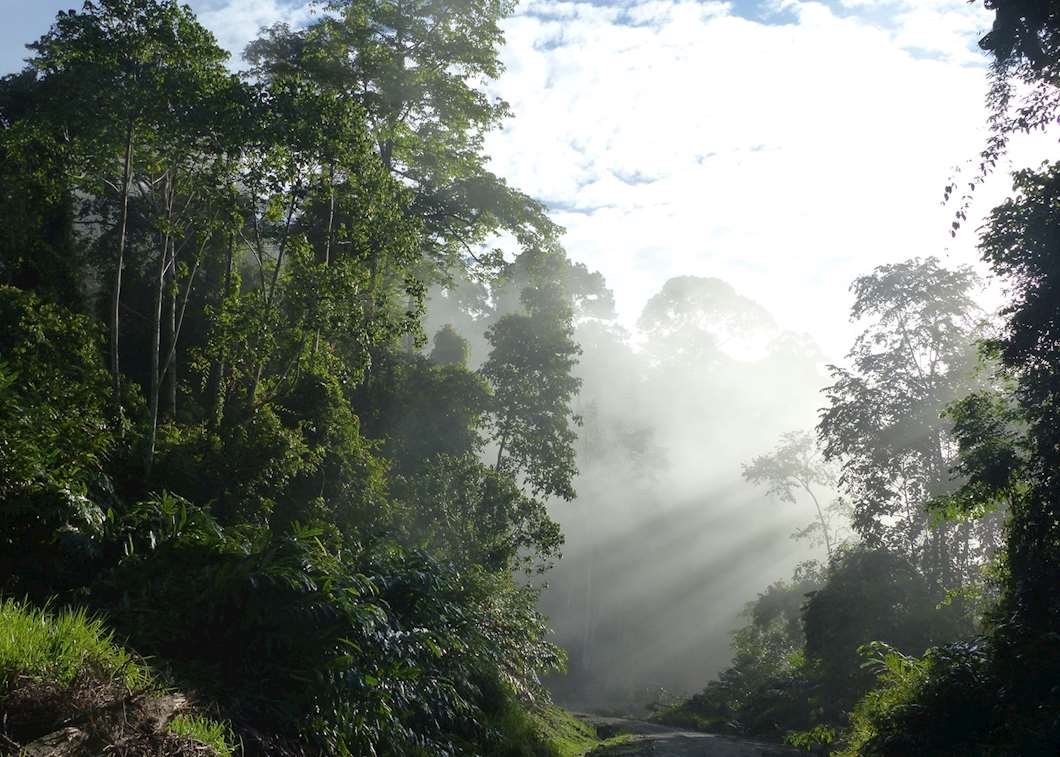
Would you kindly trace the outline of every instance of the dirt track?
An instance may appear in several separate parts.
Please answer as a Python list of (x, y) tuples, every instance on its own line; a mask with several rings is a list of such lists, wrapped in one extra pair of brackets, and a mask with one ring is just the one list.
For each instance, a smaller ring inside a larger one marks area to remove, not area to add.
[(640, 721), (591, 716), (584, 718), (603, 735), (614, 734), (633, 734), (630, 741), (620, 744), (596, 749), (590, 753), (590, 757), (792, 757), (806, 753), (788, 747), (742, 739), (708, 734), (679, 731), (663, 726)]

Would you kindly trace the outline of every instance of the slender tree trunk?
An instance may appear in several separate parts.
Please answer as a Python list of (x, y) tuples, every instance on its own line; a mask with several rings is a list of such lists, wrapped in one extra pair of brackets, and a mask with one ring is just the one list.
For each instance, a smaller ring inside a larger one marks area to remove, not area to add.
[(119, 354), (120, 318), (120, 301), (125, 249), (127, 241), (128, 211), (128, 204), (131, 191), (131, 181), (134, 140), (134, 128), (130, 122), (127, 130), (126, 137), (121, 195), (121, 206), (119, 236), (110, 310), (110, 369), (112, 376), (112, 387), (113, 401), (121, 420), (123, 416), (121, 401), (120, 360)]
[[(955, 567), (952, 563), (945, 523), (940, 523), (932, 529), (925, 510), (925, 527), (931, 529), (936, 563), (935, 570), (937, 579), (942, 589), (952, 588), (953, 581), (956, 574)], [(929, 490), (929, 496), (936, 496), (945, 489), (948, 477), (948, 468), (943, 451), (943, 442), (941, 434), (937, 432), (931, 437), (929, 453), (931, 457), (933, 470), (932, 490)]]
[(160, 256), (155, 291), (155, 301), (152, 313), (149, 396), (149, 422), (148, 437), (144, 455), (144, 466), (146, 474), (150, 476), (156, 439), (161, 391), (160, 382), (161, 327), (168, 258), (169, 237), (167, 231)]
[(589, 672), (592, 666), (593, 636), (593, 564), (595, 557), (595, 545), (590, 547), (590, 554), (586, 561), (585, 574), (584, 619), (582, 638), (582, 644), (581, 667), (583, 671)]
[[(226, 362), (222, 350), (222, 357), (212, 359), (208, 394), (211, 399), (212, 405), (209, 422), (211, 431), (216, 431), (221, 425), (224, 410)], [(229, 231), (228, 237), (224, 272), (221, 291), (217, 304), (217, 311), (219, 315), (230, 293), (234, 253), (234, 232)]]
[[(414, 355), (415, 351), (415, 341), (412, 333), (407, 333), (404, 337), (404, 346), (407, 354), (410, 356)], [(410, 314), (412, 312), (415, 305), (415, 297), (410, 294), (407, 301), (407, 309)]]
[(175, 275), (171, 269), (171, 263), (175, 258), (175, 246), (172, 232), (174, 201), (174, 183), (172, 171), (167, 171), (164, 192), (164, 200), (166, 211), (166, 223), (159, 259), (158, 277), (156, 282), (155, 303), (152, 311), (150, 388), (149, 393), (149, 422), (148, 439), (145, 451), (144, 466), (147, 476), (151, 472), (157, 436), (161, 398), (162, 383), (171, 366), (176, 337), (175, 306), (176, 291), (173, 292), (174, 304), (174, 321), (172, 325), (170, 340), (170, 356), (164, 369), (161, 365), (163, 306), (165, 302), (169, 277)]
[(832, 554), (832, 548), (828, 525), (823, 513), (821, 506), (818, 499), (810, 486), (805, 483), (800, 482), (804, 490), (808, 493), (815, 505), (824, 536), (827, 557), (831, 562)]
[[(297, 186), (292, 194), (286, 217), (284, 230), (277, 253), (277, 258), (268, 292), (266, 293), (265, 318), (269, 317), (281, 270), (286, 247), (289, 239), (290, 230), (297, 201)], [(264, 361), (259, 361), (251, 385), (248, 399), (253, 413), (254, 404), (264, 367)]]
[[(325, 267), (329, 267), (331, 262), (331, 251), (333, 232), (336, 199), (335, 195), (334, 180), (334, 163), (329, 164), (329, 211), (324, 248), (323, 263)], [(320, 336), (320, 328), (318, 324), (314, 338), (313, 349), (313, 354), (315, 355), (319, 346)]]
[(324, 262), (325, 266), (330, 266), (331, 258), (331, 251), (334, 228), (334, 221), (336, 200), (336, 196), (334, 182), (334, 163), (329, 164), (329, 212), (325, 245)]
[(278, 280), (282, 269), (282, 265), (286, 248), (289, 238), (292, 221), (297, 202), (296, 192), (298, 191), (297, 186), (292, 193), (291, 200), (287, 211), (284, 230), (278, 248), (276, 264), (272, 275), (268, 292), (266, 294), (266, 305), (267, 309), (271, 307), (278, 284)]
[(494, 468), (496, 470), (500, 470), (504, 452), (508, 437), (508, 432), (506, 429), (502, 434), (498, 450), (498, 452)]
[(175, 243), (171, 240), (170, 245), (170, 254), (168, 264), (168, 311), (166, 321), (167, 338), (166, 343), (167, 347), (172, 354), (166, 374), (168, 409), (167, 416), (175, 422), (177, 415), (178, 390), (177, 332), (177, 303), (179, 296), (179, 284), (177, 276), (176, 249)]

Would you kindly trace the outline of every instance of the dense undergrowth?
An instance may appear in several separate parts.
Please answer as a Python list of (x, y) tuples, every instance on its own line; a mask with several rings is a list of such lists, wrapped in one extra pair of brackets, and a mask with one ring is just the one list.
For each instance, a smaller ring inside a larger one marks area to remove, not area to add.
[[(76, 731), (61, 744), (72, 745), (70, 754), (87, 756), (100, 753), (132, 755), (209, 755), (225, 757), (242, 753), (242, 745), (229, 725), (201, 712), (182, 695), (165, 686), (158, 672), (116, 642), (101, 620), (87, 615), (84, 609), (37, 608), (7, 598), (0, 601), (0, 709), (5, 714), (0, 735), (0, 749), (17, 751), (37, 740), (74, 727)], [(491, 753), (522, 757), (579, 757), (601, 743), (592, 728), (551, 703), (543, 702), (528, 706), (500, 685), (483, 692), (483, 719), (493, 731)]]

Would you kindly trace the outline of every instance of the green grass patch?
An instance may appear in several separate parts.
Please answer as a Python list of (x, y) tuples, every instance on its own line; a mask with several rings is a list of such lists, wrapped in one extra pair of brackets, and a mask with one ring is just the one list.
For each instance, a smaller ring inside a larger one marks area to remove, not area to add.
[[(28, 714), (31, 725), (36, 713), (72, 715), (114, 701), (122, 703), (135, 691), (161, 697), (166, 693), (157, 676), (137, 657), (115, 642), (112, 634), (99, 618), (90, 615), (83, 608), (53, 611), (3, 597), (0, 601), (0, 701), (15, 702), (24, 713), (5, 712), (5, 726), (28, 727), (19, 721), (19, 714)], [(198, 742), (210, 748), (217, 757), (233, 757), (238, 754), (237, 741), (229, 727), (195, 713), (180, 713), (169, 722), (168, 729), (174, 736)], [(115, 734), (104, 732), (92, 734), (98, 740)], [(136, 705), (130, 705), (129, 715), (134, 718)]]
[(153, 684), (150, 672), (131, 655), (113, 641), (113, 637), (100, 620), (91, 616), (82, 609), (64, 610), (53, 613), (10, 599), (1, 599), (0, 604), (0, 691), (8, 691), (22, 677), (66, 687), (81, 676), (90, 674), (115, 679), (130, 689), (143, 689)]
[(230, 728), (221, 723), (201, 716), (180, 714), (176, 716), (168, 725), (168, 729), (173, 733), (195, 741), (210, 747), (218, 757), (233, 757), (238, 753), (235, 745), (237, 741)]
[(727, 722), (725, 718), (720, 716), (709, 716), (698, 712), (691, 708), (686, 701), (661, 709), (650, 717), (648, 721), (677, 728), (714, 733), (724, 733), (727, 729)]
[(535, 710), (531, 715), (537, 730), (541, 737), (549, 746), (557, 757), (579, 757), (601, 744), (594, 730), (558, 706), (549, 704)]

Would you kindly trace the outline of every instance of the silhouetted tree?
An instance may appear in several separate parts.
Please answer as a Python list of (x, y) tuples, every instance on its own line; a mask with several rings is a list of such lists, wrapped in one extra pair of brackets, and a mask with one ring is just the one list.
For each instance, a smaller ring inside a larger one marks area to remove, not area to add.
[(832, 488), (836, 481), (830, 469), (817, 455), (815, 436), (806, 432), (789, 432), (782, 436), (779, 444), (772, 453), (755, 457), (751, 462), (743, 466), (743, 476), (748, 482), (766, 486), (769, 493), (777, 496), (783, 501), (795, 504), (798, 489), (809, 496), (815, 507), (818, 518), (814, 531), (823, 539), (829, 561), (833, 554), (832, 529), (829, 519), (815, 492), (813, 487)]
[(972, 537), (970, 524), (946, 524), (931, 530), (928, 503), (954, 489), (949, 470), (953, 462), (953, 446), (949, 423), (940, 418), (945, 408), (975, 387), (979, 314), (970, 296), (977, 281), (971, 269), (946, 270), (933, 258), (883, 266), (853, 282), (855, 301), (850, 315), (855, 319), (870, 319), (848, 356), (851, 368), (830, 367), (833, 383), (825, 391), (828, 404), (821, 412), (818, 430), (825, 458), (841, 465), (840, 485), (852, 503), (854, 531), (871, 547), (884, 547), (909, 556), (939, 586), (964, 583), (981, 558), (958, 546)]

